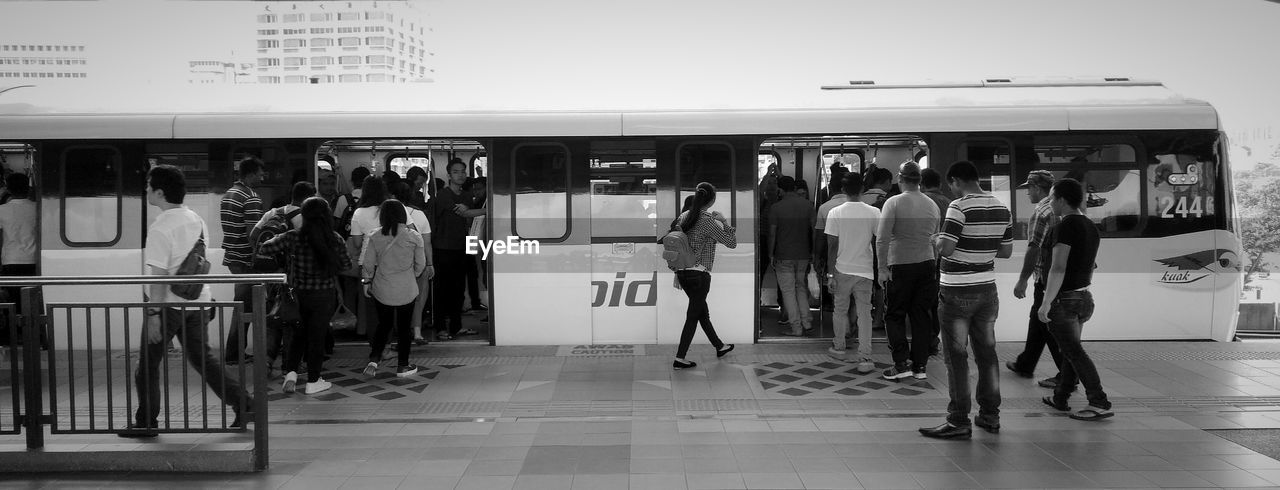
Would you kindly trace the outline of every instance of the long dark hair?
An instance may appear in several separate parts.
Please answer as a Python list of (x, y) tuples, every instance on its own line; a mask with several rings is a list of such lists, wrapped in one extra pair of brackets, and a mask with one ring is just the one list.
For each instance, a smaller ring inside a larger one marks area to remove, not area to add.
[(407, 223), (407, 212), (405, 206), (399, 201), (394, 199), (390, 199), (383, 202), (380, 208), (379, 215), (379, 219), (381, 227), (381, 233), (385, 236), (390, 236), (394, 237), (398, 234), (399, 225)]
[(703, 182), (697, 185), (692, 203), (684, 213), (679, 225), (682, 231), (687, 234), (697, 223), (704, 209), (714, 202), (716, 197), (716, 189), (711, 183)]
[(371, 175), (366, 177), (361, 187), (362, 193), (359, 202), (359, 207), (363, 207), (380, 206), (387, 198), (387, 186), (384, 180), (375, 176)]
[(301, 209), (301, 215), (304, 221), (298, 231), (301, 240), (310, 247), (318, 265), (329, 275), (337, 274), (340, 264), (340, 258), (336, 250), (340, 243), (334, 230), (332, 212), (328, 205), (327, 201), (320, 197), (311, 197), (302, 202)]

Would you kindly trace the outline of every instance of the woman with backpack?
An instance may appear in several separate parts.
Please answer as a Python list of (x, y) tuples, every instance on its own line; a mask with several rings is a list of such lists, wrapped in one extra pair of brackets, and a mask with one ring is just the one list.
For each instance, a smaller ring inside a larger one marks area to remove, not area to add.
[(306, 394), (316, 394), (333, 386), (322, 378), (325, 344), (330, 321), (337, 308), (337, 276), (339, 271), (350, 267), (351, 262), (341, 237), (334, 229), (332, 213), (326, 201), (319, 197), (310, 197), (303, 202), (301, 208), (302, 224), (300, 228), (292, 229), (261, 244), (259, 249), (260, 253), (271, 254), (283, 253), (287, 257), (286, 270), (289, 292), (295, 300), (303, 328), (294, 335), (292, 345), (288, 350), (283, 368), (287, 372), (282, 390), (291, 394), (296, 388), (298, 367), (305, 347), (308, 369), (308, 382), (305, 388)]
[(710, 289), (712, 268), (718, 243), (730, 248), (736, 248), (736, 230), (721, 213), (708, 211), (716, 199), (716, 189), (711, 183), (703, 182), (698, 184), (689, 209), (681, 213), (674, 227), (685, 234), (693, 255), (692, 266), (675, 270), (678, 287), (689, 296), (689, 303), (678, 349), (673, 366), (676, 370), (695, 367), (696, 363), (685, 359), (697, 327), (700, 323), (703, 331), (716, 350), (717, 357), (721, 357), (733, 350), (735, 345), (723, 343), (717, 335), (710, 320), (707, 298)]
[(362, 281), (365, 296), (374, 298), (378, 319), (378, 327), (370, 339), (371, 350), (368, 363), (364, 371), (365, 376), (375, 376), (390, 333), (394, 329), (398, 332), (397, 349), (398, 358), (397, 377), (407, 377), (417, 373), (418, 368), (409, 363), (410, 350), (413, 344), (413, 329), (410, 325), (415, 301), (419, 292), (418, 276), (425, 274), (429, 280), (433, 271), (422, 236), (407, 225), (408, 218), (405, 206), (396, 200), (387, 200), (380, 207), (379, 217), (381, 228), (370, 235), (362, 253)]

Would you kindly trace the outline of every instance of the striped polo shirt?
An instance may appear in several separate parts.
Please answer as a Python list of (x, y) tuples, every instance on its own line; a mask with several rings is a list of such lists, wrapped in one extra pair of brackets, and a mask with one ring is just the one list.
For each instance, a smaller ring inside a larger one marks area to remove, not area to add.
[(1010, 210), (991, 194), (970, 194), (955, 200), (949, 205), (940, 238), (955, 243), (954, 253), (941, 259), (941, 286), (955, 292), (963, 292), (960, 288), (968, 289), (995, 284), (994, 259), (1000, 247), (1005, 244), (1012, 245), (1013, 231)]
[(249, 242), (249, 235), (254, 225), (260, 220), (263, 213), (261, 200), (254, 190), (240, 181), (236, 181), (223, 197), (220, 206), (220, 220), (223, 233), (224, 266), (237, 265), (247, 267), (252, 266), (252, 246)]

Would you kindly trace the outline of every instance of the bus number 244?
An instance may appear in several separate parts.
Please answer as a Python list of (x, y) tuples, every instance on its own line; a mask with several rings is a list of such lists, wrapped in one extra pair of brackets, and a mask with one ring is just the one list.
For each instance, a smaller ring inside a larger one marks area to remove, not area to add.
[(1160, 198), (1161, 218), (1187, 218), (1191, 216), (1198, 218), (1203, 216), (1202, 196), (1193, 196), (1188, 207), (1188, 198), (1185, 196), (1178, 197), (1175, 201), (1174, 197), (1164, 196)]

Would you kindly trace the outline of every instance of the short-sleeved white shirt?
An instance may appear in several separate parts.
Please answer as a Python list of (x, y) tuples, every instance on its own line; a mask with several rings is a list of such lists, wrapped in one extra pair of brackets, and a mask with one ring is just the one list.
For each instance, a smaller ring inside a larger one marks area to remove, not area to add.
[[(209, 236), (205, 222), (199, 215), (184, 205), (161, 212), (148, 229), (144, 253), (146, 269), (145, 274), (150, 274), (152, 266), (164, 269), (170, 275), (174, 275), (203, 232), (207, 246)], [(151, 298), (155, 302), (178, 302), (211, 301), (211, 290), (206, 284), (197, 300), (187, 300), (174, 295), (166, 285), (164, 298)]]
[(874, 207), (858, 201), (852, 201), (840, 205), (831, 210), (827, 218), (827, 225), (824, 234), (838, 237), (838, 247), (835, 268), (840, 273), (858, 276), (874, 280), (874, 255), (872, 247), (881, 212)]
[(37, 206), (35, 202), (27, 199), (14, 198), (6, 204), (0, 205), (0, 229), (3, 233), (3, 249), (0, 255), (0, 264), (9, 265), (36, 264), (37, 247), (36, 242)]
[(367, 235), (381, 228), (379, 219), (380, 213), (380, 206), (367, 206), (357, 208), (352, 215), (350, 233), (351, 236)]

